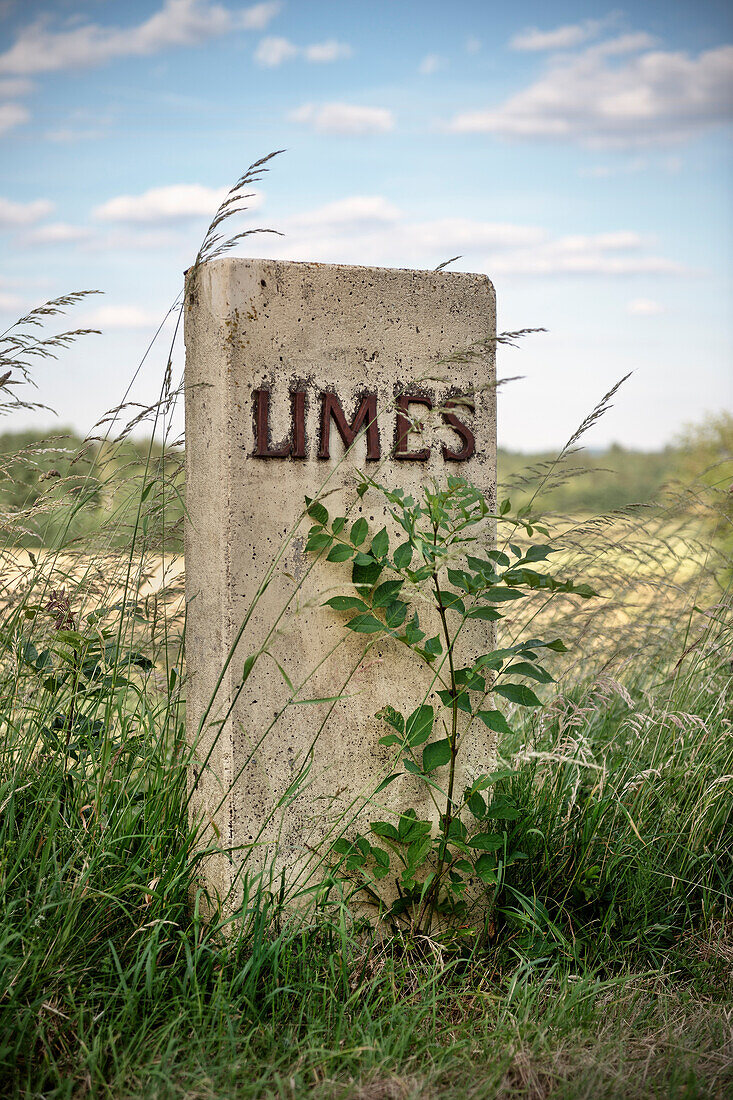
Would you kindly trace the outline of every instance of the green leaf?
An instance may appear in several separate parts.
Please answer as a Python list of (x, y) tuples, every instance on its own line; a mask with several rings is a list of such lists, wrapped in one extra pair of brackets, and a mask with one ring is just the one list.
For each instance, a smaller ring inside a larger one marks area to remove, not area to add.
[(430, 834), (432, 830), (431, 822), (422, 819), (418, 819), (415, 810), (411, 808), (401, 815), (398, 824), (398, 829), (400, 841), (410, 843), (416, 839)]
[(402, 742), (402, 738), (396, 734), (390, 734), (379, 738), (378, 743), (386, 747), (389, 747), (395, 744), (399, 744)]
[[(475, 573), (479, 573), (491, 577), (495, 577), (495, 565), (493, 562), (471, 556), (467, 556), (467, 561), (469, 566)], [(507, 564), (510, 562), (507, 558)]]
[(377, 618), (370, 614), (359, 614), (355, 616), (346, 624), (349, 629), (357, 633), (369, 634), (385, 630), (385, 626)]
[(408, 718), (405, 727), (405, 734), (407, 742), (413, 749), (427, 741), (432, 732), (434, 720), (434, 708), (430, 705), (425, 704), (417, 708)]
[(484, 851), (493, 852), (500, 850), (504, 847), (504, 837), (496, 834), (482, 833), (469, 838), (468, 843), (471, 848), (479, 849)]
[(345, 527), (346, 521), (346, 517), (337, 517), (333, 519), (331, 526), (333, 533), (337, 535), (341, 533)]
[(510, 560), (508, 556), (503, 551), (495, 550), (486, 551), (488, 558), (502, 566), (509, 566)]
[(472, 585), (472, 579), (469, 574), (462, 570), (458, 570), (449, 568), (447, 571), (450, 583), (466, 592), (471, 591)]
[(546, 560), (549, 555), (558, 552), (549, 545), (536, 544), (530, 547), (523, 556), (523, 561), (528, 562), (533, 562)]
[(395, 601), (387, 605), (385, 615), (387, 625), (391, 628), (394, 629), (402, 625), (407, 615), (408, 605), (401, 601)]
[(499, 695), (516, 704), (527, 707), (531, 707), (542, 706), (541, 702), (530, 688), (521, 684), (510, 683), (496, 686), (492, 689), (494, 693)]
[(353, 553), (352, 548), (343, 544), (335, 544), (327, 556), (326, 560), (330, 562), (342, 562), (351, 558)]
[(381, 559), (387, 554), (389, 547), (389, 537), (386, 528), (382, 528), (374, 537), (372, 541), (370, 550), (373, 557), (377, 559)]
[(318, 552), (331, 544), (332, 540), (331, 536), (324, 532), (312, 534), (308, 539), (305, 548), (306, 552)]
[(432, 846), (432, 838), (428, 835), (426, 836), (417, 838), (411, 842), (405, 854), (408, 873), (413, 872), (421, 867)]
[(368, 532), (368, 525), (366, 520), (361, 516), (353, 525), (351, 529), (350, 536), (351, 541), (354, 546), (360, 546), (364, 541)]
[(345, 855), (349, 854), (353, 849), (353, 844), (346, 838), (343, 837), (338, 839), (332, 844), (331, 849), (334, 852), (338, 854)]
[(371, 587), (376, 582), (382, 571), (382, 565), (378, 562), (374, 561), (369, 555), (363, 555), (359, 554), (355, 560), (352, 570), (352, 583), (357, 586), (362, 585)]
[(480, 719), (490, 730), (502, 734), (511, 734), (511, 730), (501, 712), (497, 710), (482, 710), (477, 712), (476, 717)]
[(404, 582), (401, 580), (391, 580), (381, 583), (375, 590), (373, 598), (373, 607), (384, 607), (396, 597), (402, 587)]
[(369, 823), (371, 830), (378, 836), (395, 841), (400, 841), (400, 836), (396, 827), (389, 822), (377, 821)]
[(569, 582), (571, 586), (568, 590), (575, 594), (580, 596), (585, 599), (597, 596), (599, 593), (590, 586), (586, 584), (582, 584), (576, 585)]
[(442, 645), (439, 636), (435, 636), (426, 640), (423, 647), (426, 653), (432, 656), (439, 656), (442, 652)]
[(519, 819), (522, 816), (520, 811), (505, 801), (501, 800), (494, 800), (489, 807), (487, 811), (487, 816), (493, 819), (510, 821)]
[(497, 873), (497, 866), (496, 859), (487, 853), (483, 853), (477, 860), (475, 866), (475, 870), (481, 881), (488, 885), (493, 885), (498, 882)]
[(543, 684), (555, 682), (554, 679), (542, 666), (531, 664), (527, 662), (518, 662), (509, 666), (505, 671), (508, 673), (512, 673), (525, 676)]
[(393, 773), (382, 780), (374, 792), (374, 796), (380, 793), (396, 779), (400, 777), (400, 773)]
[(486, 812), (486, 804), (481, 794), (477, 790), (468, 797), (467, 803), (470, 811), (475, 817), (480, 818), (484, 816)]
[(383, 849), (377, 846), (370, 846), (370, 851), (376, 865), (374, 871), (375, 878), (381, 878), (388, 874), (390, 865), (389, 854)]
[(564, 653), (569, 651), (567, 647), (559, 638), (550, 642), (540, 643), (543, 646), (555, 652)]
[(505, 602), (524, 598), (524, 594), (512, 588), (507, 588), (496, 586), (487, 589), (481, 593), (481, 599), (494, 603), (499, 602)]
[[(471, 706), (470, 699), (467, 692), (463, 691), (456, 695), (456, 703), (457, 709), (464, 712), (471, 713)], [(437, 693), (443, 704), (447, 707), (452, 707), (454, 698), (450, 690), (439, 690)]]
[(307, 507), (307, 514), (317, 521), (319, 524), (324, 525), (328, 523), (329, 515), (327, 510), (321, 503), (314, 501)]
[(256, 653), (248, 656), (244, 663), (241, 681), (243, 684), (248, 678), (256, 661), (258, 654)]
[(501, 614), (493, 608), (483, 607), (475, 607), (466, 612), (466, 617), (470, 619), (477, 619), (491, 622), (496, 621), (502, 618)]
[(442, 766), (450, 762), (451, 756), (451, 750), (449, 738), (445, 738), (438, 741), (427, 744), (423, 751), (422, 761), (423, 771), (429, 773)]
[(511, 501), (507, 498), (502, 501), (500, 508), (500, 515), (503, 516), (509, 513), (511, 509)]
[(348, 610), (353, 610), (368, 611), (368, 607), (366, 603), (357, 597), (349, 596), (337, 596), (327, 600), (324, 606), (329, 606), (334, 609), (339, 611)]
[(408, 540), (400, 545), (395, 549), (393, 556), (394, 565), (398, 569), (406, 568), (411, 562), (413, 554), (413, 548)]
[(405, 629), (405, 639), (408, 645), (414, 645), (424, 638), (424, 632), (420, 631), (418, 613), (415, 612), (411, 621), (407, 625)]
[(387, 705), (374, 715), (376, 718), (384, 720), (401, 734), (404, 734), (405, 724), (403, 716), (391, 705)]

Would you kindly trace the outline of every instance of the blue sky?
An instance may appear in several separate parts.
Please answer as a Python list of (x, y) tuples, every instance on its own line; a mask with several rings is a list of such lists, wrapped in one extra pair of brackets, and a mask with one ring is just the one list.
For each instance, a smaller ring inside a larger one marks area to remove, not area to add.
[[(69, 318), (104, 330), (39, 370), (40, 398), (59, 413), (16, 416), (2, 427), (69, 425), (86, 432), (104, 410), (118, 402), (153, 332), (180, 290), (183, 274), (222, 195), (253, 159), (285, 146), (240, 225), (276, 228), (286, 236), (252, 238), (244, 254), (428, 269), (459, 253), (455, 269), (487, 272), (497, 288), (500, 328), (545, 327), (550, 330), (501, 355), (500, 371), (525, 378), (501, 391), (499, 442), (524, 451), (561, 445), (601, 395), (627, 370), (635, 372), (589, 441), (653, 449), (673, 439), (682, 426), (733, 405), (731, 197), (731, 116), (733, 112), (733, 28), (729, 5), (718, 0), (601, 4), (406, 0), (294, 0), (239, 4), (234, 0), (0, 0), (0, 323), (4, 329), (25, 308), (70, 289), (95, 288), (105, 292)], [(163, 346), (144, 363), (134, 397), (154, 398), (166, 356)]]

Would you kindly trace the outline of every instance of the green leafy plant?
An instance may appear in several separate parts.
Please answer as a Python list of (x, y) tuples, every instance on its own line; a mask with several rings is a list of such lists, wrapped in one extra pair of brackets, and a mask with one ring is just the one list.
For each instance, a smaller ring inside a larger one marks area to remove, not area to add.
[[(388, 702), (378, 715), (389, 729), (379, 743), (395, 749), (400, 764), (379, 789), (405, 771), (424, 783), (436, 808), (437, 824), (408, 807), (395, 821), (372, 821), (368, 833), (340, 837), (333, 845), (337, 874), (377, 904), (388, 922), (407, 921), (420, 931), (428, 931), (436, 915), (447, 920), (466, 917), (472, 892), (478, 891), (490, 913), (507, 867), (524, 856), (508, 847), (506, 824), (520, 815), (507, 796), (492, 795), (492, 788), (508, 775), (506, 769), (476, 776), (460, 791), (458, 764), (465, 735), (472, 723), (479, 722), (493, 735), (511, 733), (500, 702), (524, 709), (542, 705), (528, 681), (544, 685), (554, 681), (544, 662), (548, 653), (567, 650), (560, 639), (529, 638), (507, 647), (489, 649), (465, 665), (460, 662), (458, 640), (466, 624), (476, 619), (493, 624), (503, 617), (502, 608), (539, 590), (588, 598), (596, 594), (590, 586), (558, 578), (545, 566), (553, 551), (545, 528), (534, 526), (525, 515), (512, 516), (509, 499), (494, 514), (480, 491), (462, 477), (449, 477), (444, 487), (432, 483), (419, 499), (366, 478), (358, 488), (360, 498), (371, 489), (381, 494), (402, 538), (394, 545), (386, 526), (374, 532), (362, 516), (349, 526), (346, 516), (331, 517), (322, 501), (306, 499), (307, 513), (313, 521), (305, 549), (335, 563), (350, 563), (352, 591), (325, 601), (332, 610), (349, 614), (345, 628), (359, 634), (394, 638), (433, 670), (432, 689), (412, 713), (404, 716)], [(440, 624), (440, 631), (429, 638), (409, 594), (418, 591), (428, 598)], [(493, 549), (496, 522), (518, 531), (523, 544), (508, 541), (504, 549)], [(397, 899), (387, 900), (384, 879), (395, 883)], [(426, 701), (434, 691), (435, 703)]]
[(134, 751), (131, 722), (118, 722), (119, 714), (140, 689), (136, 679), (152, 670), (155, 664), (147, 655), (124, 644), (116, 625), (105, 622), (118, 607), (100, 607), (84, 618), (73, 612), (70, 598), (65, 589), (51, 590), (47, 603), (25, 606), (22, 618), (50, 620), (31, 639), (19, 628), (16, 632), (18, 678), (33, 698), (41, 749), (44, 757), (61, 763), (67, 793), (87, 779), (90, 768), (120, 751)]

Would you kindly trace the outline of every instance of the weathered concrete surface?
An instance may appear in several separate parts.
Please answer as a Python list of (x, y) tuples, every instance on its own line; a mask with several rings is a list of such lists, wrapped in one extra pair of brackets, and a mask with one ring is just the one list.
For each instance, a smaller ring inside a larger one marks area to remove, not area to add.
[[(377, 744), (386, 727), (374, 716), (388, 702), (407, 714), (422, 702), (431, 680), (423, 663), (391, 639), (374, 642), (343, 629), (347, 617), (321, 605), (328, 596), (351, 592), (349, 566), (314, 561), (303, 550), (311, 520), (305, 520), (282, 554), (264, 594), (254, 598), (302, 512), (305, 496), (315, 497), (329, 475), (327, 505), (333, 515), (350, 507), (350, 523), (363, 514), (376, 531), (385, 524), (381, 501), (372, 490), (358, 502), (353, 469), (366, 469), (384, 484), (417, 493), (428, 480), (461, 473), (482, 489), (493, 504), (495, 493), (495, 401), (493, 352), (440, 367), (438, 360), (495, 335), (495, 293), (486, 276), (226, 258), (205, 264), (188, 288), (186, 305), (187, 605), (188, 738), (197, 745), (192, 812), (206, 823), (208, 839), (232, 850), (231, 857), (212, 857), (205, 872), (210, 887), (226, 898), (248, 846), (258, 845), (249, 866), (269, 866), (277, 842), (274, 876), (304, 886), (317, 863), (314, 851), (344, 811), (355, 812), (394, 765), (393, 751)], [(457, 394), (472, 395), (476, 411), (454, 410), (475, 437), (475, 454), (466, 460), (467, 437), (424, 405), (409, 406), (425, 429), (396, 442), (413, 457), (391, 458), (396, 436), (395, 399), (406, 391), (440, 406)], [(377, 437), (362, 433), (344, 461), (345, 447), (332, 416), (327, 448), (323, 439), (323, 406), (337, 394), (349, 423), (366, 393), (376, 394), (380, 460), (375, 460)], [(411, 805), (433, 817), (435, 812), (421, 785), (410, 776), (395, 781), (379, 798), (378, 818)], [(467, 774), (491, 769), (496, 749), (484, 727), (473, 723), (463, 750)], [(474, 620), (461, 641), (466, 656), (492, 647), (492, 626)], [(276, 660), (305, 699), (349, 695), (335, 703), (287, 705), (290, 694)], [(301, 793), (283, 809), (276, 805), (306, 763), (310, 767)], [(437, 634), (440, 626), (416, 593), (423, 628)], [(266, 646), (243, 687), (241, 681), (245, 658)], [(248, 621), (233, 657), (222, 672), (246, 616)], [(256, 451), (285, 451), (287, 457), (258, 457)], [(291, 415), (302, 413), (302, 425), (293, 433)], [(264, 438), (263, 406), (270, 422)]]

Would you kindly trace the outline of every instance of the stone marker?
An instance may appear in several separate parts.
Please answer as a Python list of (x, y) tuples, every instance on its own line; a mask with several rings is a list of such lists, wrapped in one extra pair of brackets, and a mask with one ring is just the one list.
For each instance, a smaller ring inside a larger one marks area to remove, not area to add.
[[(388, 702), (407, 714), (423, 702), (432, 677), (422, 662), (392, 638), (373, 642), (344, 628), (349, 616), (322, 605), (331, 595), (351, 592), (349, 568), (303, 553), (311, 520), (306, 517), (288, 542), (303, 512), (305, 496), (315, 497), (328, 478), (326, 503), (333, 516), (350, 507), (350, 522), (364, 515), (376, 531), (386, 523), (381, 500), (373, 490), (358, 500), (354, 470), (364, 470), (384, 484), (418, 494), (429, 479), (461, 474), (478, 486), (495, 506), (494, 291), (484, 275), (224, 258), (204, 264), (188, 287), (186, 306), (186, 492), (187, 718), (189, 742), (194, 745), (192, 811), (204, 824), (204, 840), (233, 852), (210, 857), (205, 871), (208, 884), (231, 908), (238, 900), (238, 870), (250, 845), (257, 845), (246, 866), (269, 870), (276, 891), (282, 882), (301, 888), (317, 880), (317, 848), (327, 849), (334, 822), (348, 810), (352, 817), (389, 771), (393, 751), (377, 744), (387, 730), (375, 714)], [(411, 805), (429, 817), (435, 813), (420, 781), (405, 775), (378, 796), (378, 818)], [(487, 730), (474, 722), (462, 748), (465, 775), (491, 771), (496, 748)], [(462, 635), (462, 651), (484, 652), (493, 646), (492, 625), (474, 620)], [(349, 696), (334, 703), (288, 705), (291, 694), (278, 663), (303, 699)], [(488, 338), (487, 352), (441, 366), (441, 359)], [(277, 805), (307, 764), (308, 770), (297, 797)], [(242, 686), (243, 664), (270, 639)], [(265, 593), (254, 599), (270, 573)]]

